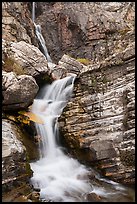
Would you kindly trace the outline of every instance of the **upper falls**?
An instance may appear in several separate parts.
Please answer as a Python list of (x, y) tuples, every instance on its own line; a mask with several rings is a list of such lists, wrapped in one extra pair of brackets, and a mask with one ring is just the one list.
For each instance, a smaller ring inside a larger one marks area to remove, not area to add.
[(41, 26), (36, 24), (35, 23), (35, 2), (32, 2), (32, 20), (34, 24), (35, 28), (36, 35), (38, 40), (40, 44), (40, 48), (42, 52), (45, 56), (47, 60), (47, 62), (52, 62), (52, 60), (48, 52), (44, 38), (41, 31)]

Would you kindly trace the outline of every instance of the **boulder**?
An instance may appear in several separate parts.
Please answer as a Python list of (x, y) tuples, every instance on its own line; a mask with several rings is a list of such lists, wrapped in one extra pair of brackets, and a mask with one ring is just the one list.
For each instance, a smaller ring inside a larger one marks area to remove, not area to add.
[(84, 67), (84, 65), (75, 59), (65, 54), (64, 54), (58, 63), (61, 67), (64, 67), (67, 71), (68, 72), (73, 73), (77, 75), (81, 73), (81, 72)]
[(32, 76), (24, 75), (17, 76), (15, 73), (11, 72), (3, 72), (2, 77), (2, 91), (3, 99), (2, 103), (3, 107), (3, 110), (15, 110), (25, 108), (29, 106), (32, 102), (36, 95), (39, 89), (39, 88), (35, 80)]
[(12, 71), (14, 72), (18, 75), (24, 74), (32, 76), (37, 79), (42, 77), (44, 74), (48, 74), (48, 65), (45, 57), (39, 49), (35, 46), (25, 42), (26, 41), (14, 42), (8, 43), (7, 41), (3, 40), (3, 47), (2, 51), (3, 55), (3, 70), (8, 72)]
[(98, 160), (106, 159), (115, 158), (117, 155), (115, 149), (114, 149), (112, 141), (104, 140), (98, 141), (100, 140), (91, 142), (90, 147), (89, 146), (91, 153), (92, 151), (94, 155), (95, 152), (95, 158), (93, 159)]

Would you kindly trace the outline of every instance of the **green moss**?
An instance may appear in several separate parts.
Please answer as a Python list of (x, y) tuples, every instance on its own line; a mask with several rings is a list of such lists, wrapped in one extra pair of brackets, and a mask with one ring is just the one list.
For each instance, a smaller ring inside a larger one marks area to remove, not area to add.
[(45, 75), (44, 74), (42, 78), (43, 82), (44, 83), (52, 83), (52, 80), (50, 76), (46, 74)]
[(3, 70), (7, 72), (11, 72), (12, 71), (16, 73), (17, 75), (21, 75), (26, 74), (24, 70), (23, 69), (16, 60), (12, 57), (6, 57), (4, 61)]
[(89, 59), (83, 58), (77, 58), (76, 60), (81, 63), (85, 65), (87, 65), (91, 64), (91, 61)]
[(33, 171), (31, 170), (29, 162), (26, 162), (26, 172), (29, 177), (31, 177), (33, 175)]

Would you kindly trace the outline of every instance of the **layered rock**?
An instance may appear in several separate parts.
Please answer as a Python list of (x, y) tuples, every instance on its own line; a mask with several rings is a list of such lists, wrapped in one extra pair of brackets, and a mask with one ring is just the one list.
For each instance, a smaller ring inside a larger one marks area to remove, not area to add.
[(134, 44), (131, 44), (127, 49), (108, 58), (100, 63), (86, 66), (82, 69), (80, 74), (75, 83), (74, 96), (65, 109), (60, 121), (61, 130), (63, 133), (69, 147), (76, 156), (82, 161), (86, 160), (91, 165), (93, 165), (101, 170), (103, 174), (119, 182), (133, 184), (135, 177), (135, 75)]

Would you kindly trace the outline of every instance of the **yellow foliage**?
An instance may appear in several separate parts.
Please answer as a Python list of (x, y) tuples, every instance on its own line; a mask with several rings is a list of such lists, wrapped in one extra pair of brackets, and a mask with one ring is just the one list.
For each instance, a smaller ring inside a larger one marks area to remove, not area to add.
[(28, 123), (30, 120), (37, 123), (42, 124), (43, 124), (43, 120), (37, 115), (31, 112), (19, 111), (18, 113), (22, 115), (27, 116), (28, 119), (26, 119), (22, 120), (23, 123), (28, 124)]
[(19, 121), (21, 123), (28, 125), (30, 125), (30, 120), (26, 117), (22, 116), (24, 115), (20, 115), (17, 117), (17, 121)]
[(8, 119), (16, 122), (16, 118), (14, 116), (10, 115), (6, 115)]

